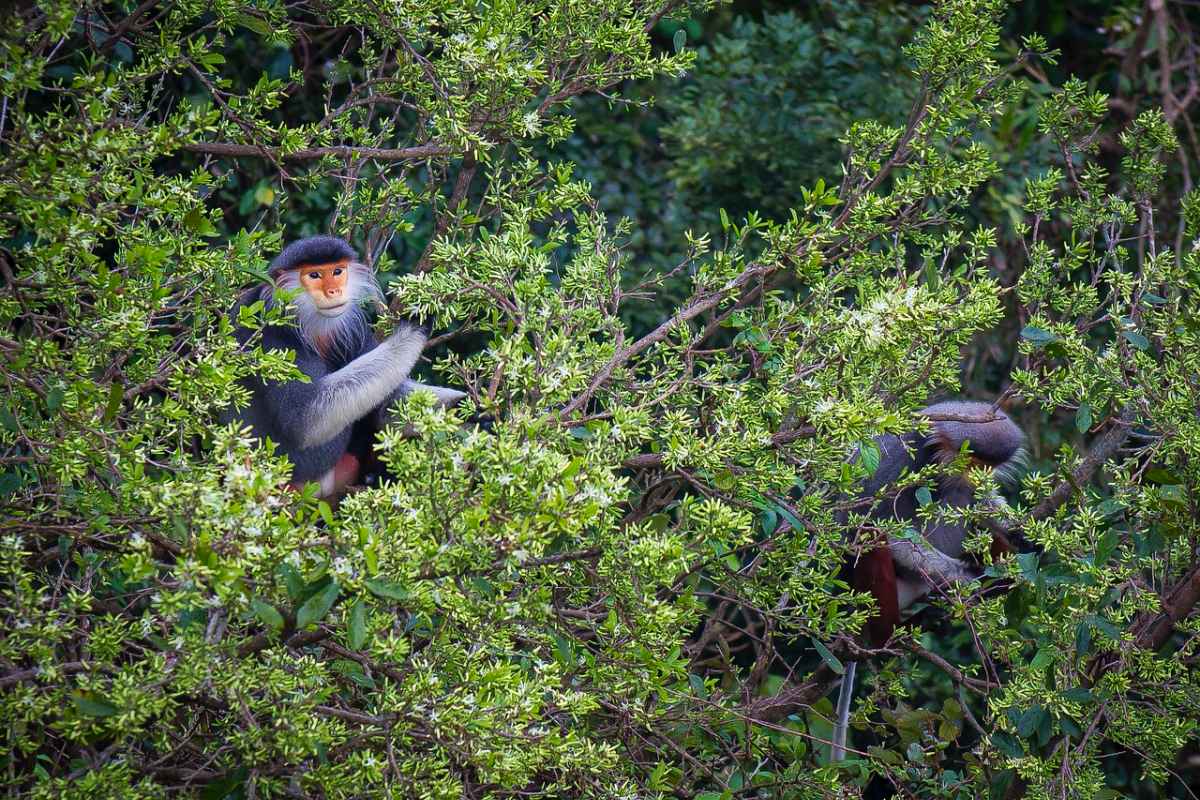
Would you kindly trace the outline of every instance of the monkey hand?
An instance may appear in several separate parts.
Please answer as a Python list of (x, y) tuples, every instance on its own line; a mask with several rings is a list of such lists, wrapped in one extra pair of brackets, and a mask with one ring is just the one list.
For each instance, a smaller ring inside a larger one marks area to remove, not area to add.
[(944, 587), (949, 584), (974, 580), (978, 576), (966, 563), (943, 553), (927, 543), (893, 537), (889, 542), (889, 549), (896, 564), (920, 575), (933, 586)]
[(423, 350), (425, 343), (429, 337), (429, 327), (409, 320), (398, 320), (392, 333), (383, 341), (382, 345), (392, 350), (421, 353), (416, 348)]

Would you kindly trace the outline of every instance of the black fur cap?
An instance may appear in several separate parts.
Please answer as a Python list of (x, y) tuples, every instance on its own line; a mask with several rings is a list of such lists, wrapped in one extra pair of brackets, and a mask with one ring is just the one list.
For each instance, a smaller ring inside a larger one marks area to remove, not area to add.
[(344, 240), (336, 236), (318, 235), (295, 241), (285, 247), (281, 253), (271, 262), (268, 272), (273, 277), (284, 271), (306, 265), (331, 263), (343, 260), (355, 260), (359, 257), (356, 251)]

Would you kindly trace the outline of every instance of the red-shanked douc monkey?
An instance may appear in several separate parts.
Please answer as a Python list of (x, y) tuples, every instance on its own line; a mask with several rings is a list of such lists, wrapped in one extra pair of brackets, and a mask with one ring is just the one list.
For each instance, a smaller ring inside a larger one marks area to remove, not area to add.
[[(360, 457), (348, 450), (356, 423), (382, 427), (384, 412), (396, 399), (416, 389), (431, 390), (442, 404), (452, 404), (466, 395), (455, 390), (416, 383), (408, 377), (423, 350), (428, 334), (421, 326), (402, 322), (386, 340), (377, 342), (369, 322), (374, 306), (382, 301), (382, 292), (371, 269), (359, 262), (355, 250), (341, 238), (318, 235), (289, 244), (268, 266), (271, 280), (243, 294), (237, 307), (262, 300), (269, 305), (279, 301), (277, 290), (294, 292), (292, 324), (266, 326), (262, 331), (262, 348), (294, 351), (296, 366), (311, 380), (275, 381), (252, 378), (244, 382), (252, 394), (249, 405), (226, 416), (247, 423), (256, 437), (269, 437), (293, 463), (292, 486), (318, 482), (322, 498), (338, 494), (359, 477)], [(239, 325), (234, 334), (244, 344), (251, 336), (251, 331)]]
[[(862, 554), (853, 565), (853, 587), (874, 596), (879, 611), (867, 623), (868, 640), (876, 647), (887, 641), (900, 620), (900, 612), (939, 586), (978, 577), (980, 570), (963, 560), (967, 528), (962, 522), (943, 518), (935, 512), (927, 524), (918, 520), (917, 486), (893, 494), (884, 489), (905, 474), (911, 474), (933, 463), (948, 463), (957, 458), (965, 443), (972, 465), (994, 470), (1001, 482), (1013, 479), (1024, 461), (1024, 432), (1004, 413), (983, 402), (949, 401), (930, 405), (920, 413), (930, 420), (930, 434), (912, 432), (903, 436), (885, 435), (874, 438), (881, 455), (877, 470), (864, 482), (860, 497), (874, 497), (882, 491), (885, 496), (868, 512), (871, 519), (908, 521), (921, 532), (925, 542), (894, 538)], [(945, 474), (939, 477), (931, 498), (937, 508), (966, 507), (977, 501), (974, 488), (963, 474)], [(852, 660), (847, 666), (839, 696), (832, 759), (837, 760), (844, 756), (845, 737), (856, 664)], [(1009, 543), (994, 537), (992, 547), (993, 556), (1011, 550)], [(1002, 504), (998, 496), (987, 501)]]

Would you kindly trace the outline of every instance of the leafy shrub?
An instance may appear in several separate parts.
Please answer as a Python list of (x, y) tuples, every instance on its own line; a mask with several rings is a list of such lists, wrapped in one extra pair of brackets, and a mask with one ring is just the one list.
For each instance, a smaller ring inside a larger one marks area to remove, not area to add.
[[(549, 1), (381, 10), (340, 2), (316, 9), (260, 4), (58, 4), (19, 13), (3, 37), (1, 374), (3, 378), (0, 696), (7, 791), (35, 797), (517, 797), (837, 797), (881, 781), (916, 797), (1103, 796), (1109, 754), (1136, 755), (1146, 778), (1165, 785), (1177, 752), (1196, 733), (1197, 465), (1198, 201), (1186, 199), (1187, 247), (1176, 253), (1158, 231), (1157, 190), (1177, 142), (1161, 114), (1145, 112), (1125, 131), (1119, 176), (1090, 160), (1103, 99), (1069, 83), (1041, 108), (1042, 131), (1066, 160), (1028, 179), (1022, 224), (1030, 264), (1013, 287), (990, 276), (994, 231), (964, 222), (967, 203), (998, 170), (980, 136), (1016, 98), (1010, 68), (997, 62), (999, 1), (942, 1), (905, 51), (920, 90), (902, 124), (860, 119), (843, 135), (850, 152), (841, 184), (793, 187), (794, 213), (778, 222), (726, 220), (720, 249), (701, 237), (683, 244), (689, 295), (643, 336), (626, 330), (624, 309), (654, 300), (661, 273), (636, 286), (622, 278), (626, 257), (583, 183), (530, 157), (534, 143), (569, 135), (571, 96), (687, 67), (691, 55), (654, 55), (646, 33), (670, 7)], [(226, 311), (285, 236), (276, 225), (230, 231), (246, 181), (264, 162), (278, 183), (250, 185), (266, 208), (334, 198), (331, 225), (387, 267), (387, 241), (425, 212), (435, 238), (391, 289), (393, 312), (424, 314), (465, 347), (438, 351), (434, 372), (471, 393), (464, 408), (444, 411), (415, 394), (379, 443), (392, 479), (329, 505), (282, 488), (288, 465), (215, 418), (249, 374), (296, 375), (287, 357), (234, 343)], [(989, 584), (947, 587), (948, 620), (936, 640), (911, 630), (872, 654), (855, 638), (871, 606), (840, 581), (846, 531), (834, 519), (868, 466), (846, 456), (878, 433), (906, 431), (929, 396), (957, 391), (961, 349), (1001, 321), (1003, 294), (1015, 294), (1024, 335), (1005, 400), (1071, 416), (1077, 432), (1048, 470), (1026, 477), (1011, 515), (971, 508), (970, 519), (1022, 533), (1029, 551), (990, 566)], [(846, 657), (874, 656), (855, 714), (855, 759), (828, 763), (828, 691)], [(496, 417), (490, 434), (465, 421), (477, 410)], [(1054, 57), (1034, 36), (1018, 58)]]

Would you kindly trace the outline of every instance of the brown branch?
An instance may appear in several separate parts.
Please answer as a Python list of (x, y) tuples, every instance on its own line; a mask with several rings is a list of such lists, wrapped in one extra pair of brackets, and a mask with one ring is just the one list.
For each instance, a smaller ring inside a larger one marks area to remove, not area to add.
[(449, 228), (451, 216), (459, 209), (466, 198), (471, 184), (478, 167), (477, 159), (474, 153), (468, 152), (463, 159), (459, 173), (445, 212), (438, 216), (434, 230), (422, 254), (414, 267), (413, 272), (419, 273), (428, 271), (432, 251), (436, 243), (445, 233)]
[[(22, 682), (34, 680), (51, 670), (46, 668), (37, 667), (13, 672), (0, 676), (0, 690)], [(109, 668), (97, 663), (89, 662), (65, 662), (53, 666), (52, 670), (60, 673), (66, 675), (95, 671), (108, 672)]]
[(196, 142), (182, 145), (181, 150), (224, 157), (248, 157), (280, 159), (287, 161), (315, 160), (328, 156), (347, 158), (363, 158), (384, 161), (413, 161), (450, 155), (454, 152), (452, 148), (429, 144), (403, 148), (382, 148), (347, 146), (332, 146), (309, 148), (284, 153), (282, 148), (222, 142)]
[[(242, 658), (265, 649), (273, 643), (278, 637), (273, 633), (261, 633), (243, 642), (238, 649), (238, 655)], [(286, 640), (286, 646), (290, 648), (297, 648), (319, 642), (332, 634), (329, 630), (319, 629), (314, 631), (297, 633)]]
[(1147, 649), (1156, 650), (1164, 644), (1173, 631), (1174, 625), (1186, 616), (1200, 601), (1200, 564), (1192, 567), (1168, 594), (1162, 602), (1163, 610), (1158, 614), (1146, 617), (1134, 624), (1133, 630), (1138, 646)]
[(803, 683), (785, 687), (777, 695), (758, 698), (745, 705), (742, 710), (747, 718), (757, 723), (774, 723), (782, 720), (791, 714), (804, 710), (822, 698), (841, 677), (823, 662), (812, 674), (809, 680)]
[[(564, 552), (540, 558), (531, 559), (515, 564), (517, 568), (524, 569), (567, 563), (574, 561), (598, 558), (603, 552), (599, 546), (581, 550)], [(485, 568), (444, 571), (438, 572), (423, 572), (418, 575), (418, 579), (433, 579), (462, 576), (487, 574), (503, 568), (507, 562), (501, 558)]]
[(748, 268), (722, 289), (713, 291), (663, 322), (657, 328), (630, 345), (618, 351), (593, 378), (588, 387), (560, 412), (559, 419), (564, 422), (569, 421), (570, 416), (585, 405), (600, 386), (610, 379), (617, 368), (634, 356), (666, 338), (675, 327), (696, 317), (717, 306), (728, 297), (731, 291), (745, 285), (755, 277), (766, 274), (770, 268), (760, 265)]
[(1062, 482), (1029, 513), (1033, 520), (1042, 520), (1048, 518), (1077, 491), (1090, 480), (1093, 474), (1119, 449), (1129, 436), (1131, 423), (1134, 417), (1134, 410), (1129, 406), (1113, 422), (1112, 427), (1095, 441), (1087, 455), (1071, 473), (1068, 479)]
[(100, 47), (100, 51), (106, 53), (113, 48), (145, 13), (158, 4), (159, 0), (145, 0), (114, 28), (107, 39)]

